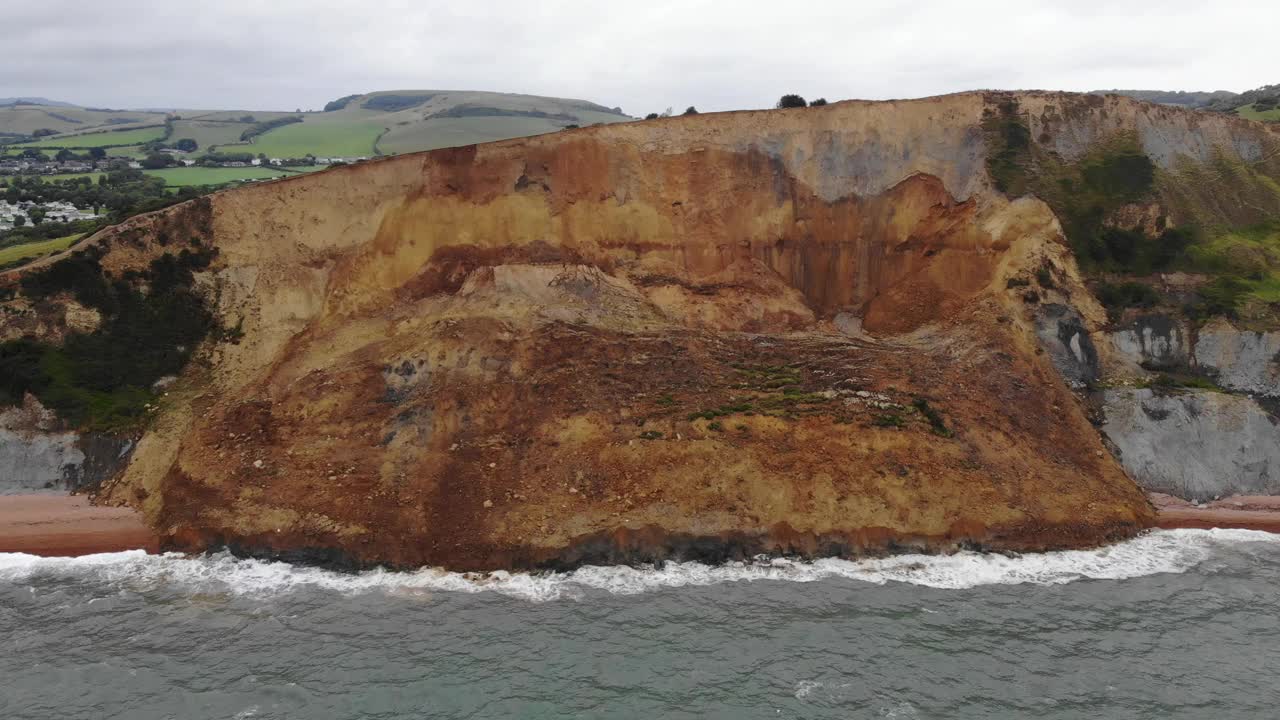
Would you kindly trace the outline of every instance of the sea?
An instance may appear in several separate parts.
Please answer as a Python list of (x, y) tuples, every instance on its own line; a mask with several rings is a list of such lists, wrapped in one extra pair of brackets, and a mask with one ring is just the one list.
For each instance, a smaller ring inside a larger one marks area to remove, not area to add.
[(1280, 717), (1280, 535), (1241, 530), (1166, 530), (1097, 550), (1011, 556), (965, 552), (946, 556), (907, 555), (857, 561), (766, 559), (715, 566), (671, 562), (660, 568), (588, 567), (566, 573), (341, 572), (233, 557), (112, 553), (71, 559), (0, 553), (0, 719), (95, 719), (564, 718), (1111, 718), (1264, 719)]

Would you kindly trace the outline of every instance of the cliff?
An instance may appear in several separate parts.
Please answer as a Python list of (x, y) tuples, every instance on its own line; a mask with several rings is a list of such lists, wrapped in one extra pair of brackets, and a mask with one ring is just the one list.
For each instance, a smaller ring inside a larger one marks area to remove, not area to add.
[[(1148, 105), (1117, 97), (972, 93), (904, 102), (845, 102), (819, 108), (703, 115), (581, 129), (540, 137), (403, 156), (225, 192), (103, 232), (70, 259), (110, 279), (103, 300), (83, 296), (57, 260), (7, 277), (11, 296), (0, 329), (60, 343), (49, 330), (71, 298), (104, 314), (99, 334), (137, 306), (149, 313), (199, 297), (182, 322), (209, 331), (197, 347), (189, 333), (158, 344), (171, 349), (151, 374), (185, 368), (151, 408), (130, 462), (103, 491), (102, 500), (139, 506), (172, 548), (229, 545), (249, 551), (373, 563), (477, 569), (790, 552), (810, 555), (973, 544), (1006, 550), (1092, 545), (1149, 527), (1152, 510), (1089, 422), (1087, 403), (1071, 391), (1044, 345), (1042, 306), (1061, 305), (1087, 335), (1105, 325), (1105, 315), (1082, 282), (1054, 209), (1042, 199), (995, 188), (993, 124), (1014, 100), (1035, 128), (1030, 141), (1068, 166), (1114, 136), (1135, 137), (1162, 174), (1160, 192), (1179, 199), (1195, 169), (1228, 158), (1255, 173), (1238, 183), (1239, 206), (1185, 201), (1186, 213), (1243, 223), (1268, 202), (1265, 178), (1276, 178), (1278, 136), (1259, 124)], [(39, 393), (64, 381), (38, 378), (13, 389)], [(209, 327), (189, 319), (207, 308)]]

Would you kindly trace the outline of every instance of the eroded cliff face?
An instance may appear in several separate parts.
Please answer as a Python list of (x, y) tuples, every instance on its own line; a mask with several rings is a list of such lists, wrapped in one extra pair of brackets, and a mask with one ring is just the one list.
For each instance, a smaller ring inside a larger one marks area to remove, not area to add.
[[(173, 388), (127, 467), (103, 498), (139, 505), (175, 548), (233, 547), (375, 563), (478, 569), (787, 552), (818, 554), (966, 544), (1027, 550), (1092, 544), (1133, 533), (1151, 522), (1150, 506), (1104, 446), (1036, 335), (1038, 303), (1067, 306), (1086, 333), (1103, 323), (1103, 312), (1083, 288), (1050, 207), (1031, 197), (1011, 201), (991, 188), (985, 165), (984, 113), (1001, 98), (966, 94), (908, 102), (850, 103), (801, 110), (715, 114), (618, 125), (389, 159), (217, 194), (211, 202), (213, 265), (197, 276), (235, 340), (211, 342)], [(1039, 140), (1064, 151), (1114, 127), (1160, 134), (1160, 147), (1247, 154), (1275, 140), (1259, 125), (1216, 118), (1195, 121), (1132, 101), (1057, 95), (1022, 95), (1024, 103), (1072, 118)], [(122, 272), (164, 250), (154, 243), (120, 243), (105, 233), (103, 266)], [(1055, 281), (1030, 296), (1024, 288), (1045, 272)]]

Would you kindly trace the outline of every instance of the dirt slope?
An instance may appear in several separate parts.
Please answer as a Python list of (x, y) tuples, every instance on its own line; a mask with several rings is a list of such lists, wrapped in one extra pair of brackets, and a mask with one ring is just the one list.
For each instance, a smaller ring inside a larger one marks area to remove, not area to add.
[[(219, 545), (332, 560), (473, 569), (787, 552), (818, 554), (971, 543), (1010, 549), (1084, 546), (1133, 533), (1153, 521), (1149, 504), (1104, 448), (1077, 400), (1039, 349), (1023, 293), (1008, 286), (1043, 269), (1057, 280), (1043, 295), (1102, 315), (1080, 283), (1050, 208), (1031, 197), (1011, 202), (990, 187), (982, 116), (999, 98), (973, 93), (902, 102), (847, 102), (821, 108), (716, 114), (590, 128), (527, 139), (405, 156), (217, 194), (208, 209), (217, 261), (199, 277), (223, 324), (243, 331), (237, 342), (210, 342), (168, 395), (125, 472), (102, 497), (140, 506), (172, 547)], [(1071, 119), (1036, 130), (1065, 151), (1116, 128), (1155, 132), (1171, 163), (1188, 161), (1202, 145), (1227, 153), (1271, 152), (1276, 137), (1256, 124), (1148, 106), (1127, 99), (1039, 94), (1020, 96), (1025, 106)], [(153, 238), (168, 220), (151, 218), (106, 234), (103, 266), (120, 274), (165, 250)]]

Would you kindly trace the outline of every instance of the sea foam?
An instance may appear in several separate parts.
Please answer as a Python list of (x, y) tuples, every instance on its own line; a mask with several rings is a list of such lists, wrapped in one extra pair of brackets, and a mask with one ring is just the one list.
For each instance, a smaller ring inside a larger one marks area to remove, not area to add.
[(1063, 551), (1012, 556), (966, 552), (947, 555), (912, 554), (863, 560), (823, 559), (810, 562), (779, 558), (711, 565), (696, 563), (668, 563), (660, 569), (619, 566), (587, 566), (567, 573), (459, 573), (430, 568), (409, 572), (374, 570), (358, 573), (344, 573), (278, 562), (236, 558), (225, 553), (204, 556), (154, 555), (133, 551), (68, 558), (46, 558), (18, 553), (0, 553), (0, 582), (13, 584), (64, 579), (92, 580), (141, 590), (160, 586), (195, 592), (222, 592), (239, 595), (279, 594), (310, 588), (343, 593), (493, 592), (534, 601), (581, 598), (589, 590), (618, 594), (635, 594), (670, 588), (756, 581), (813, 582), (836, 577), (875, 584), (906, 583), (942, 589), (962, 589), (995, 584), (1060, 584), (1087, 579), (1123, 579), (1155, 574), (1184, 572), (1207, 560), (1217, 548), (1244, 543), (1280, 543), (1280, 535), (1248, 530), (1221, 529), (1207, 530), (1156, 530), (1125, 542), (1093, 550)]

